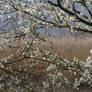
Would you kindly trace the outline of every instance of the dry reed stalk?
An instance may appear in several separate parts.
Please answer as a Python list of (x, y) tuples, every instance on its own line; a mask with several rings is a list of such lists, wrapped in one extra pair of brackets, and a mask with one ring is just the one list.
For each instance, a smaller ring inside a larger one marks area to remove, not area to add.
[(64, 58), (68, 59), (69, 60), (73, 60), (73, 59), (75, 56), (79, 58), (79, 59), (84, 61), (88, 58), (87, 57), (91, 55), (90, 53), (90, 49), (92, 49), (92, 38), (88, 37), (79, 38), (70, 36), (71, 37), (61, 37), (63, 38), (55, 37), (48, 37), (44, 38), (46, 39), (46, 42), (41, 45), (41, 48), (52, 51), (53, 52), (63, 57)]

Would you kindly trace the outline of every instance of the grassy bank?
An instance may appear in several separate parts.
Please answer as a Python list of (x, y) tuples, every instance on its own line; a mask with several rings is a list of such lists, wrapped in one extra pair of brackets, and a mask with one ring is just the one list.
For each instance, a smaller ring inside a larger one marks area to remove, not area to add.
[[(20, 84), (25, 80), (26, 83), (30, 83), (26, 86), (30, 87), (34, 90), (35, 90), (34, 84), (37, 88), (36, 89), (40, 88), (40, 90), (44, 89), (45, 87), (48, 89), (53, 90), (56, 86), (56, 89), (65, 85), (67, 86), (70, 85), (76, 87), (78, 86), (79, 87), (84, 84), (87, 84), (87, 87), (90, 80), (91, 72), (90, 73), (91, 69), (90, 66), (87, 66), (86, 68), (86, 60), (89, 55), (91, 56), (91, 54), (89, 52), (92, 46), (92, 39), (87, 37), (82, 39), (74, 37), (63, 37), (62, 39), (57, 37), (46, 37), (45, 40), (47, 41), (37, 44), (34, 43), (37, 41), (31, 42), (33, 41), (27, 38), (22, 38), (14, 40), (12, 47), (10, 47), (1, 52), (0, 55), (1, 61), (2, 59), (7, 62), (4, 62), (4, 64), (5, 65), (1, 67), (0, 72), (0, 77), (5, 80), (6, 84), (7, 86), (9, 81), (10, 81), (12, 86), (12, 82), (14, 83), (16, 83), (16, 77), (17, 78), (18, 78), (17, 80), (22, 80), (18, 82)], [(78, 57), (78, 60), (73, 60), (74, 56)], [(87, 73), (85, 73), (86, 69), (90, 69), (88, 70), (89, 76), (89, 78)], [(32, 42), (34, 44), (28, 45), (27, 42), (30, 43)], [(6, 78), (5, 76), (7, 75), (8, 77), (7, 81), (4, 79)], [(65, 58), (67, 59), (62, 59), (62, 57)], [(86, 77), (83, 77), (84, 74)], [(25, 86), (27, 85), (25, 84), (23, 85)], [(8, 72), (10, 74), (7, 74)], [(5, 78), (2, 78), (4, 76)], [(84, 61), (79, 61), (82, 60)], [(83, 80), (86, 79), (85, 81)], [(27, 51), (27, 53), (25, 52)], [(88, 63), (90, 63), (89, 61)], [(4, 75), (5, 73), (6, 75)], [(13, 80), (12, 78), (13, 76)], [(49, 90), (48, 92), (50, 92)], [(54, 91), (50, 91), (52, 92)], [(26, 56), (25, 54), (26, 53)], [(3, 70), (4, 69), (6, 70)]]

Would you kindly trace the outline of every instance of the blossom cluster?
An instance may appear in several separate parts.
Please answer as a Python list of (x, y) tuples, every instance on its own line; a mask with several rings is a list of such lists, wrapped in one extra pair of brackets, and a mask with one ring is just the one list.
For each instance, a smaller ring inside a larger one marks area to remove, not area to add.
[[(43, 88), (45, 89), (49, 87), (52, 88), (51, 86), (55, 86), (59, 88), (60, 87), (64, 85), (67, 86), (77, 88), (81, 86), (82, 85), (87, 85), (91, 87), (92, 87), (92, 58), (90, 55), (88, 58), (86, 62), (79, 60), (76, 56), (73, 61), (66, 60), (59, 56), (49, 51), (43, 50), (40, 48), (38, 48), (38, 45), (42, 42), (41, 38), (37, 32), (36, 31), (41, 28), (45, 27), (46, 28), (55, 28), (53, 27), (60, 28), (67, 28), (72, 30), (70, 31), (76, 30), (81, 31), (85, 31), (91, 33), (90, 29), (92, 29), (92, 11), (90, 10), (92, 7), (91, 8), (92, 3), (90, 0), (86, 0), (84, 3), (82, 0), (70, 0), (72, 1), (66, 0), (61, 0), (63, 1), (58, 3), (51, 0), (29, 0), (25, 1), (19, 0), (0, 0), (0, 30), (3, 32), (7, 33), (7, 29), (11, 32), (15, 33), (20, 32), (27, 36), (22, 39), (29, 37), (32, 40), (26, 41), (25, 42), (25, 46), (23, 43), (22, 47), (15, 47), (15, 44), (10, 43), (14, 43), (13, 37), (11, 37), (9, 41), (5, 40), (4, 38), (0, 40), (0, 46), (6, 48), (7, 46), (7, 42), (9, 47), (13, 46), (17, 49), (14, 53), (14, 55), (7, 56), (3, 58), (0, 58), (0, 88), (5, 88), (6, 92), (8, 90), (19, 92), (20, 89), (22, 92), (26, 90), (26, 92), (33, 91), (39, 88)], [(71, 75), (75, 77), (71, 80), (69, 79), (67, 74), (70, 74)], [(42, 81), (41, 79), (45, 73), (46, 79), (47, 80)], [(19, 37), (20, 40), (21, 39), (20, 35), (16, 36), (14, 38)], [(14, 28), (8, 29), (11, 25)], [(80, 8), (76, 8), (76, 3)], [(88, 11), (88, 14), (84, 13)], [(6, 43), (6, 47), (4, 47), (5, 45)], [(65, 73), (67, 71), (66, 75)], [(20, 43), (19, 41), (18, 44)]]

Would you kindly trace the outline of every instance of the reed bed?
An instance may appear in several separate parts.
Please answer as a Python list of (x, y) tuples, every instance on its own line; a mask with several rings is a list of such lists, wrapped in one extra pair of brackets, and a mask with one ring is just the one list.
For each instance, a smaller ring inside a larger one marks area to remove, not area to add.
[(64, 58), (68, 59), (69, 60), (73, 60), (74, 57), (77, 57), (81, 60), (85, 61), (87, 58), (87, 57), (91, 55), (90, 53), (90, 49), (92, 49), (92, 38), (90, 37), (85, 37), (81, 38), (72, 36), (65, 36), (61, 38), (59, 37), (45, 37), (46, 42), (44, 42), (41, 46), (41, 48), (52, 51), (53, 52), (63, 57)]

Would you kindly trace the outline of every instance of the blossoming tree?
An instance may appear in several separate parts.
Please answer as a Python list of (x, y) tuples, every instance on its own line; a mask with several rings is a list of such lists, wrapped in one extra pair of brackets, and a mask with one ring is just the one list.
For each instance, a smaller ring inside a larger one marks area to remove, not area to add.
[[(13, 32), (17, 32), (21, 31), (25, 34), (19, 35), (14, 35), (15, 38), (20, 37), (25, 35), (28, 36), (31, 34), (32, 40), (26, 44), (28, 45), (21, 49), (21, 51), (17, 57), (15, 57), (11, 60), (12, 59), (7, 60), (7, 58), (0, 59), (0, 70), (4, 72), (1, 77), (0, 82), (0, 87), (4, 87), (7, 91), (8, 90), (7, 87), (10, 87), (12, 88), (10, 89), (16, 91), (15, 87), (19, 87), (18, 89), (22, 88), (26, 88), (28, 90), (33, 90), (35, 85), (32, 81), (31, 79), (34, 78), (30, 75), (36, 76), (35, 75), (34, 73), (33, 75), (30, 69), (36, 65), (34, 64), (38, 64), (38, 62), (43, 61), (50, 64), (44, 71), (47, 72), (58, 67), (68, 70), (78, 77), (76, 77), (73, 84), (71, 84), (75, 87), (76, 87), (84, 83), (91, 84), (92, 82), (92, 76), (91, 71), (92, 67), (90, 66), (91, 62), (91, 59), (86, 63), (83, 62), (78, 60), (78, 59), (71, 63), (71, 62), (56, 55), (51, 54), (50, 52), (44, 51), (41, 50), (36, 47), (38, 39), (41, 39), (36, 31), (41, 28), (64, 28), (71, 31), (75, 31), (86, 32), (91, 34), (92, 32), (92, 1), (90, 0), (0, 0), (0, 29), (1, 33), (8, 32), (5, 30), (13, 30)], [(69, 80), (68, 82), (67, 78), (63, 77), (61, 72), (58, 72), (58, 74), (56, 69), (55, 73), (58, 75), (47, 75), (52, 78), (50, 78), (48, 84), (44, 83), (42, 84), (46, 86), (50, 85), (55, 84), (55, 80), (58, 80), (57, 77), (59, 78), (60, 82), (58, 85), (62, 85), (61, 81), (63, 81), (63, 83), (69, 84)], [(25, 66), (16, 67), (19, 69), (15, 69), (17, 68), (12, 66), (15, 66), (17, 62), (18, 63), (22, 62), (24, 59), (28, 59), (30, 61), (30, 59), (33, 63), (29, 66), (30, 62), (29, 61), (28, 64), (23, 63)], [(7, 28), (11, 26), (13, 28), (9, 29)], [(53, 61), (57, 61), (59, 63), (51, 62)], [(53, 82), (52, 83), (50, 79), (52, 79)], [(11, 87), (11, 85), (16, 85), (14, 86)], [(34, 38), (36, 37), (37, 39)], [(30, 84), (29, 82), (30, 80)]]

